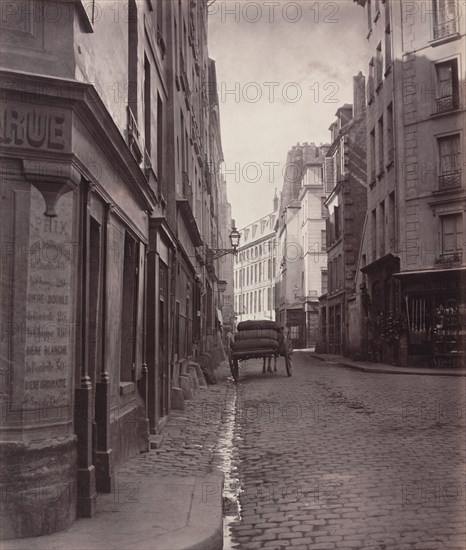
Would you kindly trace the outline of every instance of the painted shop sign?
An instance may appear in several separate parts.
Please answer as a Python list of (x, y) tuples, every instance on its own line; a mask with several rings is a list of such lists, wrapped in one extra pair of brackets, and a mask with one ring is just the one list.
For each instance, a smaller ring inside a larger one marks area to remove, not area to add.
[(44, 108), (22, 104), (0, 103), (0, 145), (7, 146), (64, 152), (70, 148), (70, 116), (67, 110), (52, 108)]
[(453, 354), (449, 356), (435, 356), (431, 358), (431, 366), (437, 368), (462, 368), (466, 367), (466, 356), (456, 355)]
[[(69, 252), (58, 257), (52, 253), (47, 256), (32, 253), (28, 255), (28, 276), (26, 300), (25, 331), (25, 364), (22, 388), (22, 406), (26, 409), (42, 409), (67, 406), (70, 398), (70, 378), (73, 362), (73, 342), (71, 324), (73, 318), (72, 281), (72, 254)], [(61, 225), (65, 230), (51, 234), (43, 216), (44, 202), (41, 194), (35, 187), (31, 187), (31, 208), (29, 242), (29, 250), (33, 251), (44, 246), (44, 242), (53, 243), (55, 248), (66, 250), (66, 244), (72, 241), (72, 231), (73, 193), (66, 193), (57, 203), (57, 217), (53, 220), (63, 222)]]
[(425, 282), (423, 283), (419, 282), (408, 284), (406, 284), (405, 289), (406, 292), (426, 291), (444, 291), (466, 289), (466, 276), (464, 276), (459, 280), (445, 280)]

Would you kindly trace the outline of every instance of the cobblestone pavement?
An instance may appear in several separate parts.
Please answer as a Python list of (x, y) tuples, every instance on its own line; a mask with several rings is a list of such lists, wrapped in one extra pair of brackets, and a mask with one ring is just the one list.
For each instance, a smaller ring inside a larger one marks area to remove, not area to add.
[(368, 550), (462, 550), (466, 549), (465, 482), (465, 378), (363, 373), (329, 365), (304, 353), (293, 354), (293, 377), (287, 379), (282, 358), (278, 373), (262, 375), (260, 361), (250, 361), (241, 371), (242, 380), (237, 384), (235, 442), (238, 463), (241, 518), (230, 524), (231, 537), (226, 547), (248, 550), (258, 549), (329, 550), (361, 549)]
[(224, 363), (216, 370), (218, 384), (198, 389), (193, 400), (185, 401), (185, 410), (172, 410), (162, 431), (163, 439), (159, 449), (155, 449), (132, 458), (123, 465), (118, 471), (118, 475), (159, 475), (200, 476), (208, 474), (220, 469), (218, 443), (221, 439), (222, 425), (227, 398), (235, 391), (233, 380), (226, 380), (230, 374), (228, 365)]

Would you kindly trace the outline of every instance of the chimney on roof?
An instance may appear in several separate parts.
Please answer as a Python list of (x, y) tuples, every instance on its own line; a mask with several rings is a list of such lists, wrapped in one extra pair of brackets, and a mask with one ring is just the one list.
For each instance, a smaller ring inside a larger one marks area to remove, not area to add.
[(366, 106), (365, 85), (365, 77), (361, 71), (357, 75), (353, 77), (353, 118), (356, 119), (364, 115)]
[(279, 199), (278, 198), (277, 194), (277, 190), (275, 187), (275, 195), (273, 199), (273, 210), (274, 212), (278, 210)]

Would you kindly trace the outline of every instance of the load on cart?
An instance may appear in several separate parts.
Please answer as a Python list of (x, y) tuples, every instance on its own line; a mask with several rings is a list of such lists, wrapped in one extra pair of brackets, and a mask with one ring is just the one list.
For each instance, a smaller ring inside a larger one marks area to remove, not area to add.
[(240, 362), (256, 358), (263, 358), (263, 372), (265, 372), (265, 365), (267, 360), (270, 368), (272, 359), (274, 359), (276, 367), (276, 358), (280, 356), (284, 357), (287, 375), (291, 377), (291, 361), (286, 340), (281, 327), (278, 323), (268, 320), (250, 320), (241, 322), (238, 325), (234, 340), (230, 343), (229, 356), (230, 367), (232, 375), (236, 382), (239, 378), (239, 366)]

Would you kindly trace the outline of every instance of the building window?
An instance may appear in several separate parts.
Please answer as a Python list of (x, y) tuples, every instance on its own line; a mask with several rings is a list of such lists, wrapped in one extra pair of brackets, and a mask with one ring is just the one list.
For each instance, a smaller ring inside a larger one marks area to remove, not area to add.
[(163, 107), (163, 103), (161, 97), (157, 92), (157, 121), (156, 125), (157, 133), (157, 142), (156, 146), (157, 152), (157, 165), (156, 169), (159, 182), (159, 190), (163, 193), (167, 192), (161, 187), (163, 172), (163, 154), (165, 146), (164, 139), (164, 132)]
[(376, 52), (375, 73), (376, 71), (376, 91), (378, 91), (382, 83), (383, 73), (383, 64), (382, 47), (382, 43), (380, 42), (377, 47)]
[(334, 213), (335, 231), (335, 240), (338, 240), (340, 237), (341, 228), (340, 219), (340, 207), (335, 205), (334, 209)]
[(375, 88), (374, 84), (375, 74), (375, 64), (374, 59), (373, 57), (369, 63), (369, 71), (367, 85), (367, 101), (369, 105), (373, 100)]
[(380, 225), (380, 254), (382, 257), (385, 253), (385, 240), (386, 236), (385, 229), (385, 204), (383, 200), (380, 204), (380, 215), (379, 219)]
[(151, 93), (151, 70), (150, 63), (146, 55), (144, 53), (144, 84), (143, 82), (144, 90), (144, 127), (145, 149), (145, 155), (150, 158), (145, 159), (145, 163), (150, 162), (151, 154), (151, 112), (152, 108)]
[(321, 230), (321, 251), (326, 251), (327, 249), (327, 231), (325, 230)]
[(463, 235), (463, 214), (461, 213), (456, 214), (441, 216), (441, 232), (442, 241), (441, 243), (442, 255), (458, 255), (462, 256), (462, 252), (464, 244)]
[(324, 220), (325, 219), (328, 217), (328, 212), (327, 208), (325, 204), (326, 200), (326, 197), (321, 197), (321, 216)]
[(258, 312), (261, 312), (262, 308), (262, 294), (260, 289), (258, 292)]
[(370, 132), (370, 141), (369, 145), (370, 151), (369, 150), (370, 156), (370, 184), (374, 184), (376, 180), (376, 152), (375, 154), (376, 149), (375, 128)]
[[(392, 63), (392, 49), (391, 30), (390, 25), (388, 22), (385, 32), (385, 73), (383, 74), (387, 75), (391, 67)], [(385, 3), (388, 5), (388, 2)]]
[(458, 13), (456, 0), (433, 0), (434, 18), (433, 36), (435, 40), (451, 36), (458, 32)]
[(461, 185), (461, 160), (460, 133), (448, 136), (438, 138), (439, 162), (439, 189), (448, 189), (458, 187)]
[(436, 90), (436, 113), (442, 113), (451, 111), (459, 108), (459, 90), (458, 67), (457, 59), (453, 59), (446, 62), (435, 64), (437, 85)]
[(291, 326), (290, 329), (290, 338), (295, 341), (299, 340), (300, 331), (300, 327), (298, 326)]
[(389, 196), (388, 201), (388, 230), (389, 248), (392, 252), (396, 250), (396, 213), (395, 192), (391, 192)]
[(321, 288), (322, 294), (326, 294), (328, 291), (328, 272), (326, 271), (322, 271), (321, 274)]
[(393, 106), (391, 102), (387, 108), (386, 123), (387, 149), (387, 167), (391, 165), (394, 161), (394, 132), (393, 127), (394, 129), (393, 116)]
[(271, 290), (269, 287), (267, 290), (267, 306), (268, 310), (270, 310), (272, 309), (271, 296)]
[(378, 122), (378, 177), (384, 172), (384, 126), (383, 115)]
[(259, 282), (263, 281), (262, 280), (262, 262), (260, 262), (259, 265)]
[(136, 359), (137, 325), (138, 267), (139, 263), (139, 243), (126, 232), (124, 246), (123, 286), (122, 311), (122, 319), (120, 367), (120, 381), (134, 381), (135, 363)]
[(372, 257), (373, 261), (375, 260), (377, 256), (377, 252), (376, 248), (377, 244), (377, 213), (375, 208), (372, 212), (371, 217), (371, 226), (372, 232), (371, 231), (372, 242)]

